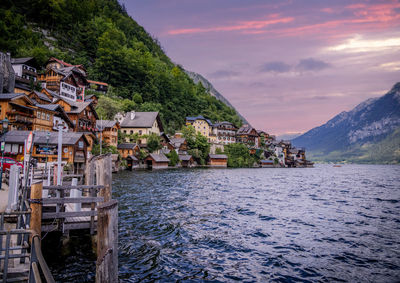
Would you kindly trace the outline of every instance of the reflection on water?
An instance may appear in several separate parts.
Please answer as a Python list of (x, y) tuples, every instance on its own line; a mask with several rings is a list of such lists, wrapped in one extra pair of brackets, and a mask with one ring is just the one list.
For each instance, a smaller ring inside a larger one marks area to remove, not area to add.
[(335, 168), (330, 165), (318, 165), (314, 169), (206, 169), (124, 172), (115, 176), (113, 185), (114, 197), (119, 200), (120, 217), (119, 230), (119, 246), (120, 280), (133, 282), (164, 281), (206, 281), (223, 282), (237, 280), (249, 282), (277, 281), (282, 282), (321, 282), (348, 281), (396, 282), (400, 280), (400, 166), (350, 165)]

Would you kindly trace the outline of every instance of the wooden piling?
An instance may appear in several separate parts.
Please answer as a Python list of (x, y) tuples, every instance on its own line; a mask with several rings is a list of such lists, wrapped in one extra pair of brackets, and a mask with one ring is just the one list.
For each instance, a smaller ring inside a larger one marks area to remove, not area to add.
[(31, 211), (30, 226), (31, 230), (33, 230), (35, 235), (36, 234), (41, 235), (41, 231), (42, 209), (42, 197), (43, 183), (42, 182), (38, 183), (32, 184), (31, 189), (31, 198), (30, 196), (31, 201), (30, 208), (31, 206)]
[(97, 241), (97, 252), (96, 275), (96, 283), (114, 282), (118, 282), (118, 203), (116, 200), (112, 200), (98, 206)]

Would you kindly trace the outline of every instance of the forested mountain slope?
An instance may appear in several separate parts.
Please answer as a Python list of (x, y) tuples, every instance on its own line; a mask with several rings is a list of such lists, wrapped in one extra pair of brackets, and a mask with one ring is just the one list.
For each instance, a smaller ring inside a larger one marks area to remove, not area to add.
[(73, 64), (83, 64), (87, 69), (89, 78), (106, 82), (112, 85), (111, 99), (104, 99), (103, 104), (113, 110), (159, 110), (169, 132), (178, 129), (183, 125), (185, 116), (201, 114), (214, 121), (225, 120), (232, 122), (239, 126), (241, 121), (235, 110), (215, 98), (200, 84), (196, 85), (180, 67), (172, 63), (163, 51), (159, 43), (129, 16), (117, 0), (1, 0), (0, 5), (0, 51), (11, 52), (12, 57), (23, 57), (32, 56), (36, 58), (38, 67), (42, 67), (49, 57), (55, 57)]

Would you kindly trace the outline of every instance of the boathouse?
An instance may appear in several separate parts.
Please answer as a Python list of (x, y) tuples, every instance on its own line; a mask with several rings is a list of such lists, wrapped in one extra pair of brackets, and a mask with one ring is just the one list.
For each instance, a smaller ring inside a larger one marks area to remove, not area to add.
[(186, 155), (179, 155), (179, 159), (182, 167), (194, 167), (195, 163), (194, 165), (194, 160), (192, 156), (190, 155), (184, 154)]
[(130, 170), (137, 168), (139, 168), (139, 162), (138, 157), (137, 159), (134, 155), (130, 155), (126, 157), (127, 165), (127, 169)]
[(145, 159), (145, 164), (148, 169), (163, 169), (168, 168), (169, 159), (163, 154), (159, 154), (151, 153)]
[(271, 168), (276, 167), (274, 163), (274, 160), (261, 160), (260, 163), (261, 167), (264, 168)]
[(228, 158), (227, 155), (221, 154), (210, 154), (208, 157), (207, 164), (211, 167), (227, 167), (227, 162)]

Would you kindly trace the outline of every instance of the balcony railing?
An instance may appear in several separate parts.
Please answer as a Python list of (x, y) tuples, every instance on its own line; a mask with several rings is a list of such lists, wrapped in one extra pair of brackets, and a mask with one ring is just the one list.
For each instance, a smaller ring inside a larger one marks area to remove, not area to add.
[(7, 116), (8, 116), (11, 123), (19, 123), (32, 124), (34, 120), (34, 116), (32, 115), (20, 112), (7, 112)]

